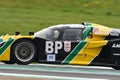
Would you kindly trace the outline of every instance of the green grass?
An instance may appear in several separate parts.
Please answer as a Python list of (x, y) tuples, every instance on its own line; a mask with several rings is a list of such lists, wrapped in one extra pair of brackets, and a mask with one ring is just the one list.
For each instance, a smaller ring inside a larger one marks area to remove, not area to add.
[(23, 34), (27, 34), (29, 31), (33, 31), (35, 32), (40, 30), (46, 27), (53, 25), (67, 23), (74, 23), (91, 22), (101, 24), (110, 27), (120, 28), (120, 1), (118, 0), (0, 0), (0, 35), (3, 34), (14, 34), (15, 31), (19, 31)]

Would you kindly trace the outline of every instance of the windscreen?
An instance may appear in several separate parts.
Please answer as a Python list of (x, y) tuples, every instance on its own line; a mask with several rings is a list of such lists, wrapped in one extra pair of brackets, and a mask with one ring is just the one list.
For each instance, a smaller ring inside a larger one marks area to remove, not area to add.
[(56, 29), (50, 28), (46, 28), (48, 29), (44, 29), (34, 34), (36, 35), (33, 36), (37, 37), (49, 40), (56, 40), (59, 36), (60, 32)]

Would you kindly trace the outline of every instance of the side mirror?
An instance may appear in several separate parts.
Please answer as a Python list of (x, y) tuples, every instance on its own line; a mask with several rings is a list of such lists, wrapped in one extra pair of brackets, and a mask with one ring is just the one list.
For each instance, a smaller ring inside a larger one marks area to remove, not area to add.
[(30, 37), (32, 35), (34, 35), (34, 32), (29, 32)]
[(15, 35), (19, 35), (21, 33), (17, 31), (16, 33), (15, 31)]

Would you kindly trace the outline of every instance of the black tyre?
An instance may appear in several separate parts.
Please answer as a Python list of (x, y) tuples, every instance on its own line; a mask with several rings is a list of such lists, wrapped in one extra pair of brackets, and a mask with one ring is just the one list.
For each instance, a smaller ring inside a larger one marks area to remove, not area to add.
[(17, 42), (13, 44), (12, 49), (12, 56), (14, 59), (15, 63), (23, 65), (25, 65), (29, 64), (35, 60), (36, 56), (36, 48), (34, 43), (29, 40), (23, 39), (22, 40), (18, 40)]

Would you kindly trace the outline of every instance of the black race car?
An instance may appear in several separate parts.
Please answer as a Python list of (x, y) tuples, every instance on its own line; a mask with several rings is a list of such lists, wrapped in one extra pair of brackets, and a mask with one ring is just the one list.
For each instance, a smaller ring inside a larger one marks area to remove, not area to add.
[(118, 29), (110, 28), (100, 25), (92, 23), (83, 23), (81, 24), (63, 24), (52, 26), (50, 27), (39, 31), (34, 34), (32, 33), (31, 32), (29, 36), (24, 36), (19, 34), (19, 32), (16, 33), (16, 35), (5, 35), (0, 37), (0, 60), (5, 63), (10, 64), (15, 64), (13, 63), (22, 64), (29, 64), (33, 62), (48, 63), (67, 64), (84, 65), (88, 66), (88, 65), (107, 66), (108, 66), (112, 67), (116, 69), (120, 69), (120, 30)]

